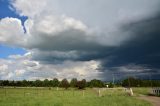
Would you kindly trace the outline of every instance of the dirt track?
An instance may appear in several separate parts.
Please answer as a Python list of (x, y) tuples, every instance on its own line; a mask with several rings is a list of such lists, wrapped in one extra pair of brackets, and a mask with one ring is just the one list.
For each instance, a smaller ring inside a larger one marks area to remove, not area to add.
[(160, 97), (150, 96), (141, 96), (137, 98), (139, 98), (150, 102), (154, 105), (152, 106), (160, 106)]

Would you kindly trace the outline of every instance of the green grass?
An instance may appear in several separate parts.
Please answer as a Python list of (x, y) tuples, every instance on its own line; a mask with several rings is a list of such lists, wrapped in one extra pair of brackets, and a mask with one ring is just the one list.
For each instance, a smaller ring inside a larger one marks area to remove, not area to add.
[(136, 99), (135, 97), (131, 97), (126, 94), (123, 90), (119, 90), (115, 89), (113, 90), (109, 89), (102, 91), (101, 92), (102, 96), (100, 98), (97, 94), (97, 91), (89, 88), (84, 91), (84, 94), (83, 91), (70, 89), (71, 90), (64, 90), (60, 89), (58, 92), (55, 87), (50, 90), (47, 88), (1, 88), (0, 91), (0, 106), (151, 106), (151, 104), (145, 101)]
[(133, 88), (133, 92), (137, 95), (149, 95), (150, 93), (151, 88), (145, 87), (140, 87), (136, 88)]

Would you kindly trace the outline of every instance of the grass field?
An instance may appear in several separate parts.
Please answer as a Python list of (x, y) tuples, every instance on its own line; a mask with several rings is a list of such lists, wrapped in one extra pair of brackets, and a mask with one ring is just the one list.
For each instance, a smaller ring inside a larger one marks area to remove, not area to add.
[(151, 91), (150, 92), (151, 88), (143, 87), (136, 87), (138, 88), (133, 88), (133, 93), (134, 91), (135, 95), (139, 96), (137, 95), (149, 95), (149, 94)]
[(151, 106), (151, 104), (145, 101), (136, 99), (135, 97), (131, 97), (127, 95), (125, 91), (120, 89), (113, 89), (101, 90), (101, 97), (99, 97), (97, 91), (93, 89), (89, 89), (89, 88), (83, 91), (70, 89), (68, 90), (59, 89), (57, 92), (56, 88), (54, 88), (48, 89), (50, 88), (1, 88), (0, 91), (0, 106)]

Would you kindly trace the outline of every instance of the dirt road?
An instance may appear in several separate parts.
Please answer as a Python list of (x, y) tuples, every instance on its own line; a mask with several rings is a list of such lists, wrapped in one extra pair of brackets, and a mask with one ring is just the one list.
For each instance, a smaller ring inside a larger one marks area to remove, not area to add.
[(150, 102), (154, 105), (152, 106), (160, 106), (160, 97), (151, 96), (147, 96), (143, 95), (137, 98), (142, 99)]

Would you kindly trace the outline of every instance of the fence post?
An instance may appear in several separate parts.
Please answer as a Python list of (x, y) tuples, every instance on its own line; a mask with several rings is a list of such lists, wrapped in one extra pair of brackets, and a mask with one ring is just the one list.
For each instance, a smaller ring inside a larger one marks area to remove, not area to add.
[(74, 89), (73, 91), (73, 97), (74, 95)]
[(133, 91), (131, 87), (130, 90), (130, 95), (133, 96)]
[(84, 89), (83, 91), (83, 98), (84, 96)]
[(5, 97), (7, 94), (6, 88), (5, 87)]
[(98, 93), (99, 97), (101, 96), (101, 92), (99, 87)]
[(64, 95), (64, 89), (63, 91), (63, 97)]

